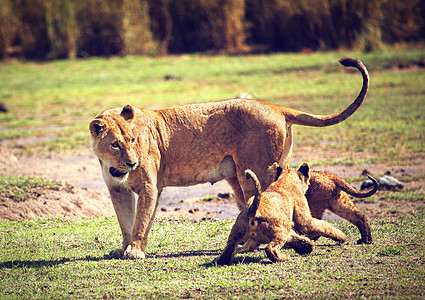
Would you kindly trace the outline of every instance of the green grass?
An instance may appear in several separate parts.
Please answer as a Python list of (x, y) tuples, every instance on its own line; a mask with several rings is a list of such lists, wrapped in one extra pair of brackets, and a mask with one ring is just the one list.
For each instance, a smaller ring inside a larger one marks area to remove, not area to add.
[(66, 189), (67, 191), (72, 192), (73, 187), (67, 184), (59, 182), (44, 179), (39, 177), (23, 176), (18, 176), (13, 175), (9, 176), (0, 176), (0, 204), (2, 204), (2, 199), (8, 198), (13, 200), (17, 202), (22, 202), (32, 197), (36, 197), (39, 192), (46, 189), (53, 190), (58, 190), (62, 188)]
[[(133, 57), (46, 62), (42, 63), (26, 62), (0, 62), (0, 101), (6, 103), (10, 110), (9, 114), (0, 114), (0, 141), (7, 141), (9, 146), (25, 154), (34, 154), (45, 152), (89, 151), (90, 139), (87, 125), (94, 116), (104, 109), (131, 103), (138, 107), (157, 109), (183, 104), (232, 98), (241, 92), (250, 92), (254, 97), (316, 114), (330, 114), (345, 108), (357, 94), (361, 85), (361, 76), (355, 72), (349, 72), (337, 63), (338, 58), (345, 56), (359, 57), (369, 69), (371, 77), (370, 91), (365, 102), (353, 116), (339, 125), (320, 129), (297, 126), (295, 130), (296, 145), (310, 146), (320, 150), (330, 149), (359, 152), (367, 154), (366, 162), (382, 162), (394, 164), (408, 164), (425, 158), (424, 132), (425, 124), (424, 118), (425, 68), (417, 68), (417, 63), (425, 58), (423, 50), (393, 50), (366, 54), (359, 52), (336, 52), (305, 54), (281, 54), (250, 56), (211, 56), (193, 55), (171, 56), (161, 58)], [(414, 67), (407, 69), (396, 69), (400, 61)], [(168, 74), (179, 76), (181, 80), (164, 80)], [(351, 158), (343, 156), (345, 163), (356, 163)]]
[(406, 189), (402, 191), (383, 192), (379, 191), (374, 195), (370, 197), (362, 199), (356, 199), (352, 200), (355, 202), (378, 203), (382, 200), (385, 200), (389, 202), (404, 200), (413, 202), (420, 201), (425, 204), (425, 194), (422, 192), (418, 191), (415, 189)]
[(0, 245), (2, 249), (0, 257), (0, 299), (37, 299), (108, 298), (179, 299), (184, 298), (225, 299), (328, 298), (420, 298), (424, 297), (425, 269), (423, 262), (425, 254), (425, 239), (423, 233), (425, 219), (423, 214), (406, 214), (394, 219), (375, 220), (371, 222), (374, 244), (359, 246), (355, 244), (359, 234), (356, 228), (347, 222), (333, 223), (347, 233), (349, 241), (340, 247), (323, 238), (318, 241), (318, 246), (310, 255), (300, 256), (291, 250), (282, 250), (292, 255), (287, 262), (271, 264), (262, 251), (235, 256), (234, 265), (227, 267), (220, 267), (210, 264), (224, 246), (233, 221), (192, 221), (181, 219), (160, 219), (155, 222), (150, 237), (147, 259), (141, 261), (108, 259), (107, 253), (120, 245), (120, 234), (116, 218), (102, 218), (78, 220), (52, 219), (38, 219), (31, 221), (0, 221)]

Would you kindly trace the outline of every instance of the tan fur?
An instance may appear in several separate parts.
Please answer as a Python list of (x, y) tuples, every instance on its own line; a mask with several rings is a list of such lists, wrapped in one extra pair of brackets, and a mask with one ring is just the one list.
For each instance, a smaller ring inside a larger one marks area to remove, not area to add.
[[(321, 219), (325, 210), (328, 209), (358, 227), (362, 237), (356, 242), (360, 244), (364, 243), (368, 244), (372, 243), (372, 237), (370, 227), (364, 214), (359, 211), (349, 197), (349, 195), (359, 198), (364, 198), (372, 196), (378, 190), (378, 183), (375, 178), (368, 176), (374, 183), (374, 187), (369, 191), (362, 192), (355, 189), (345, 181), (339, 177), (333, 174), (317, 171), (310, 171), (310, 185), (306, 193), (306, 196), (311, 213), (314, 218)], [(282, 170), (276, 162), (267, 170), (271, 176), (278, 177)], [(308, 237), (314, 240), (319, 236), (310, 235)]]
[(309, 168), (307, 164), (303, 164), (298, 170), (290, 169), (283, 170), (278, 180), (270, 185), (264, 192), (260, 193), (260, 184), (254, 173), (248, 169), (247, 174), (256, 184), (256, 193), (249, 201), (250, 205), (242, 210), (238, 216), (229, 236), (227, 244), (221, 255), (215, 262), (220, 265), (230, 265), (233, 255), (238, 252), (237, 245), (248, 240), (258, 244), (267, 244), (265, 251), (270, 260), (274, 262), (287, 260), (288, 256), (280, 254), (280, 250), (286, 243), (301, 254), (311, 253), (315, 244), (309, 239), (298, 235), (294, 230), (300, 234), (324, 236), (342, 243), (346, 240), (345, 234), (326, 222), (312, 217), (305, 196), (309, 183)]
[[(154, 111), (144, 109), (140, 110), (127, 105), (123, 108), (114, 108), (103, 111), (90, 123), (94, 152), (98, 156), (106, 184), (110, 192), (112, 201), (118, 217), (123, 236), (123, 247), (112, 254), (128, 258), (141, 258), (145, 256), (148, 233), (152, 224), (158, 203), (158, 197), (165, 186), (185, 186), (207, 182), (214, 183), (225, 178), (234, 190), (237, 205), (240, 210), (245, 207), (246, 202), (254, 193), (254, 185), (245, 179), (243, 170), (251, 169), (257, 174), (263, 186), (268, 186), (272, 181), (267, 175), (267, 167), (276, 161), (287, 168), (292, 150), (292, 124), (310, 126), (329, 126), (343, 121), (356, 111), (361, 104), (367, 92), (369, 79), (366, 69), (360, 61), (346, 58), (340, 61), (343, 65), (357, 68), (363, 76), (363, 85), (360, 93), (353, 103), (341, 112), (327, 116), (316, 116), (262, 101), (238, 99), (209, 103), (195, 104)], [(138, 195), (137, 202), (134, 193)]]

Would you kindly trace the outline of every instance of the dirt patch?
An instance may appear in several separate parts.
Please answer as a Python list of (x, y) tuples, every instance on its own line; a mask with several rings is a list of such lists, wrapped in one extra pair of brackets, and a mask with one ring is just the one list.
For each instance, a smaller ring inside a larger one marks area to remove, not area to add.
[[(98, 161), (92, 153), (82, 153), (70, 155), (60, 155), (54, 154), (43, 157), (18, 157), (5, 147), (0, 147), (0, 176), (8, 175), (35, 176), (57, 181), (65, 182), (73, 186), (72, 193), (67, 189), (59, 189), (58, 191), (44, 190), (24, 202), (17, 202), (10, 199), (2, 199), (0, 207), (0, 219), (14, 220), (62, 216), (72, 218), (82, 218), (115, 215), (106, 187), (103, 181)], [(213, 185), (209, 184), (178, 188), (172, 187), (164, 189), (160, 199), (158, 215), (173, 216), (183, 216), (196, 219), (209, 218), (235, 218), (238, 213), (230, 186), (223, 181)], [(425, 169), (423, 162), (410, 166), (389, 166), (381, 164), (361, 164), (349, 166), (334, 165), (330, 166), (317, 166), (312, 169), (331, 172), (343, 177), (358, 177), (366, 169), (373, 174), (382, 174), (389, 172), (394, 175), (414, 175), (423, 174)], [(379, 218), (388, 214), (412, 211), (425, 206), (424, 201), (401, 201), (370, 203), (360, 202), (356, 204), (370, 218)], [(405, 183), (406, 188), (422, 191), (425, 189), (425, 183), (423, 179)], [(294, 153), (293, 164), (302, 163), (296, 159), (298, 153)], [(326, 218), (335, 218), (333, 214), (328, 214)], [(315, 159), (312, 154), (306, 161)], [(320, 154), (312, 152), (316, 156)]]
[(72, 192), (64, 189), (54, 190), (43, 189), (35, 196), (23, 201), (21, 203), (8, 198), (0, 200), (0, 219), (10, 220), (33, 219), (39, 217), (45, 218), (50, 217), (83, 218), (91, 217), (110, 216), (115, 215), (113, 209), (106, 199), (102, 200), (102, 195), (93, 191), (83, 190), (75, 186)]

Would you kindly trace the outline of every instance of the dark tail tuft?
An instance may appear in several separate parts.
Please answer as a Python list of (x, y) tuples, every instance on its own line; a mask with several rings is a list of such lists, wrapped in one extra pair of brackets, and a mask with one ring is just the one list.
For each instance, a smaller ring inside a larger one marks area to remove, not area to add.
[(362, 64), (362, 62), (360, 60), (352, 58), (346, 57), (342, 57), (344, 58), (339, 59), (339, 61), (343, 66), (348, 67), (354, 67), (359, 68)]

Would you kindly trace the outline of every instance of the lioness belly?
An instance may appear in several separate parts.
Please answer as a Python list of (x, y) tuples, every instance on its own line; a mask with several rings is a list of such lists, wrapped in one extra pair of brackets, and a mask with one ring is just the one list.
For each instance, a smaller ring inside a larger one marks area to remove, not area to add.
[(219, 163), (212, 161), (207, 161), (202, 165), (197, 165), (192, 168), (188, 165), (181, 166), (177, 164), (165, 170), (163, 178), (165, 186), (186, 186), (209, 182), (212, 184), (219, 181), (232, 176), (236, 175), (236, 168), (235, 163), (232, 157), (228, 155), (223, 158)]

